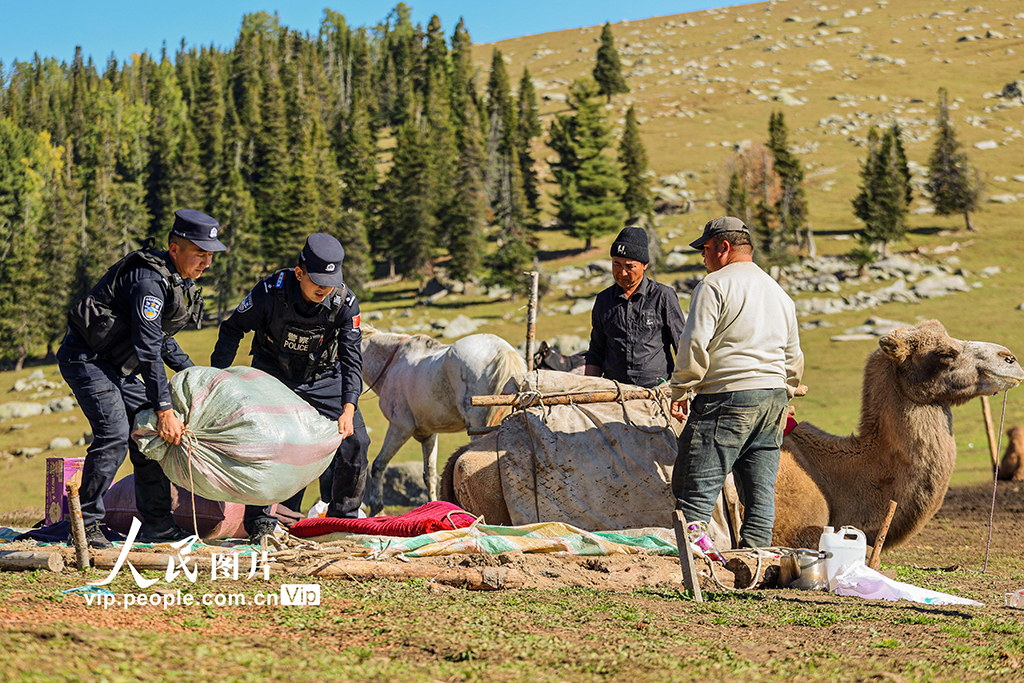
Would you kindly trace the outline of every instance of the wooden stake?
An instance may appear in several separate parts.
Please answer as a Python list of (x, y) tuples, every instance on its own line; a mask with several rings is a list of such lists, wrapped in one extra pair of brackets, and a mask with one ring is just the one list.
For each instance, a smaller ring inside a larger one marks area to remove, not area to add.
[[(549, 405), (587, 404), (613, 402), (617, 400), (636, 400), (649, 399), (653, 396), (651, 392), (668, 392), (667, 388), (662, 389), (644, 390), (625, 390), (620, 393), (613, 390), (605, 391), (597, 391), (568, 394), (540, 395), (540, 404)], [(504, 394), (502, 395), (471, 396), (471, 406), (515, 406), (518, 399), (517, 394)]]
[(536, 317), (538, 298), (538, 283), (539, 273), (535, 271), (531, 271), (527, 273), (531, 278), (530, 296), (528, 304), (526, 347), (526, 361), (528, 371), (534, 371), (534, 348), (536, 321)]
[(988, 396), (981, 396), (983, 415), (992, 463), (994, 470), (998, 473), (999, 461), (998, 448), (994, 430), (989, 401)]
[(69, 513), (72, 539), (76, 550), (76, 562), (79, 570), (84, 570), (90, 567), (90, 557), (80, 502), (79, 491), (79, 484), (73, 480), (66, 484), (66, 489), (69, 506)]
[(481, 568), (463, 567), (443, 568), (432, 565), (404, 564), (389, 562), (358, 560), (335, 560), (320, 565), (316, 565), (297, 572), (292, 576), (314, 576), (320, 578), (328, 578), (358, 580), (368, 580), (382, 578), (397, 580), (407, 580), (415, 578), (427, 579), (436, 583), (465, 588), (471, 590), (496, 590), (506, 588), (518, 588), (524, 585), (525, 579), (522, 573), (515, 569), (507, 567), (485, 567)]
[(877, 570), (880, 565), (880, 559), (881, 553), (887, 534), (890, 525), (897, 507), (897, 501), (890, 500), (887, 512), (874, 542), (872, 553), (868, 566), (869, 568)]
[(704, 602), (692, 554), (686, 532), (687, 524), (685, 517), (681, 511), (675, 509), (672, 516), (683, 579), (684, 588), (692, 593), (696, 602)]
[(5, 571), (36, 570), (46, 570), (57, 573), (61, 572), (64, 567), (63, 557), (58, 553), (52, 552), (30, 551), (0, 551), (0, 570)]

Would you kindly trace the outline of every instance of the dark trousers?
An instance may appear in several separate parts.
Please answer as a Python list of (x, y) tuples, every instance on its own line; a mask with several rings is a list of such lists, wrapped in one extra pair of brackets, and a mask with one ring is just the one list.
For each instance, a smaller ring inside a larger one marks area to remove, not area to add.
[(136, 506), (144, 521), (155, 530), (163, 530), (173, 525), (170, 482), (157, 462), (144, 457), (130, 438), (131, 425), (137, 412), (150, 407), (142, 380), (135, 376), (127, 378), (120, 376), (110, 364), (100, 359), (59, 361), (59, 370), (73, 392), (92, 429), (93, 441), (88, 448), (82, 474), (80, 495), (83, 518), (86, 525), (102, 521), (105, 515), (103, 498), (128, 452), (134, 468)]
[[(353, 419), (354, 433), (342, 441), (331, 463), (319, 479), (320, 498), (328, 504), (327, 515), (331, 517), (355, 518), (362, 503), (368, 470), (368, 452), (370, 441), (361, 412), (357, 405)], [(312, 406), (323, 416), (336, 422), (343, 410), (338, 377), (330, 377), (299, 385), (287, 384), (295, 393)], [(259, 519), (275, 519), (270, 512), (270, 506), (264, 507), (247, 505), (244, 514), (244, 526), (247, 532), (251, 532), (253, 522)], [(306, 487), (281, 504), (295, 511), (299, 511)]]

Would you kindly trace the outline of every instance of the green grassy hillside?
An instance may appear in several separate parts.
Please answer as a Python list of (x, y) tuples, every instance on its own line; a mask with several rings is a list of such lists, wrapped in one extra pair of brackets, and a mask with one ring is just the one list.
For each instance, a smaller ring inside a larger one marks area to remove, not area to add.
[[(807, 172), (807, 192), (818, 253), (843, 254), (856, 245), (850, 202), (857, 190), (861, 145), (870, 125), (898, 121), (911, 138), (906, 144), (909, 160), (925, 166), (933, 141), (936, 89), (948, 88), (957, 132), (988, 185), (987, 195), (1009, 194), (1024, 200), (1024, 182), (1012, 179), (1024, 173), (1024, 110), (1016, 103), (988, 96), (1020, 76), (1024, 41), (1024, 3), (993, 0), (980, 7), (959, 1), (846, 2), (772, 2), (613, 25), (632, 93), (615, 98), (609, 110), (620, 124), (630, 103), (638, 107), (651, 164), (657, 176), (689, 171), (687, 189), (696, 195), (694, 211), (659, 221), (666, 251), (692, 240), (703, 223), (721, 212), (714, 199), (720, 166), (737, 142), (766, 140), (769, 112), (781, 109)], [(1024, 285), (1019, 276), (1018, 208), (1016, 204), (985, 203), (975, 220), (978, 233), (962, 232), (963, 219), (914, 214), (908, 238), (892, 247), (929, 263), (949, 255), (929, 256), (934, 248), (956, 245), (961, 267), (982, 287), (915, 305), (889, 304), (873, 310), (818, 316), (833, 326), (802, 332), (810, 393), (796, 402), (799, 417), (841, 435), (852, 432), (857, 422), (861, 368), (874, 342), (832, 343), (829, 337), (874, 315), (910, 322), (938, 317), (955, 337), (996, 342), (1022, 353)], [(555, 95), (541, 104), (546, 122), (566, 105), (558, 99), (572, 79), (591, 73), (600, 27), (522, 37), (497, 44), (505, 54), (514, 81), (527, 65), (537, 82), (539, 95)], [(55, 435), (78, 439), (89, 426), (79, 411), (0, 422), (0, 512), (42, 506), (44, 453), (31, 458), (9, 455), (18, 447), (45, 447)], [(450, 295), (433, 306), (416, 306), (415, 284), (401, 283), (379, 289), (363, 305), (363, 312), (382, 311), (376, 326), (409, 325), (462, 314), (488, 321), (479, 331), (493, 332), (516, 344), (525, 338), (525, 304), (521, 301), (490, 301), (483, 297)], [(954, 410), (959, 456), (953, 484), (976, 482), (991, 476), (978, 401)], [(565, 255), (541, 260), (544, 272), (607, 257), (611, 235), (595, 241), (595, 249), (582, 254), (582, 244), (551, 228), (539, 231), (541, 249)], [(561, 289), (541, 301), (537, 338), (589, 334), (589, 313), (572, 316), (551, 310), (572, 302)], [(208, 359), (216, 338), (215, 328), (179, 334), (180, 345), (199, 363)], [(10, 391), (15, 382), (40, 367), (49, 379), (59, 380), (54, 364), (0, 374), (0, 402), (31, 399), (30, 394)], [(372, 435), (371, 456), (377, 452), (387, 426), (370, 394), (360, 402)], [(1005, 422), (1024, 422), (1024, 390), (1010, 391)], [(440, 441), (441, 460), (467, 438), (448, 434)], [(483, 71), (489, 65), (491, 45), (480, 45), (475, 55)], [(418, 444), (407, 444), (395, 461), (420, 458)], [(536, 153), (544, 172), (550, 152), (539, 145)], [(1002, 398), (994, 397), (993, 412), (998, 427)], [(975, 142), (996, 141), (995, 149), (974, 149)], [(976, 274), (997, 265), (999, 273), (983, 279)], [(670, 283), (681, 273), (663, 272), (659, 278)], [(82, 456), (83, 446), (58, 453)], [(573, 297), (594, 294), (584, 286)]]

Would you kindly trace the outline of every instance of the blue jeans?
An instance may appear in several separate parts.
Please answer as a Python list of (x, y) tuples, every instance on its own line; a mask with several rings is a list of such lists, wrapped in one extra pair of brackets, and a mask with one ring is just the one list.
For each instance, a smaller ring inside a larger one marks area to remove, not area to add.
[(744, 515), (740, 536), (740, 547), (771, 547), (775, 510), (775, 486), (788, 399), (786, 389), (765, 389), (698, 395), (690, 404), (687, 421), (678, 443), (679, 448), (672, 479), (672, 487), (677, 509), (683, 512), (688, 522), (709, 521), (717, 498), (723, 488), (727, 474), (733, 470), (744, 507)]

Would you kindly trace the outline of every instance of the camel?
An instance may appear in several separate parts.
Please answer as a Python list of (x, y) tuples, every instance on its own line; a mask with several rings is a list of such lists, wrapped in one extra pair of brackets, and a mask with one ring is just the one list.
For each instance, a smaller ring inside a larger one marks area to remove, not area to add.
[[(902, 544), (917, 533), (941, 506), (956, 459), (951, 408), (983, 395), (993, 395), (1018, 385), (1024, 378), (1024, 371), (1008, 349), (992, 343), (958, 340), (949, 336), (941, 323), (931, 319), (912, 327), (899, 327), (879, 339), (879, 348), (869, 355), (864, 372), (859, 433), (844, 437), (831, 435), (809, 423), (799, 423), (784, 439), (776, 488), (776, 517), (772, 543), (786, 547), (816, 547), (823, 526), (854, 526), (864, 531), (869, 544), (873, 545), (890, 498), (899, 504), (885, 540), (887, 548)], [(501, 483), (497, 468), (496, 433), (454, 452), (442, 476), (442, 497), (495, 524), (510, 523), (508, 510), (501, 497)]]
[(1021, 460), (1024, 455), (1024, 429), (1019, 425), (1014, 425), (1006, 431), (1009, 442), (999, 467), (998, 478), (1001, 480), (1024, 481), (1024, 469), (1021, 465)]

